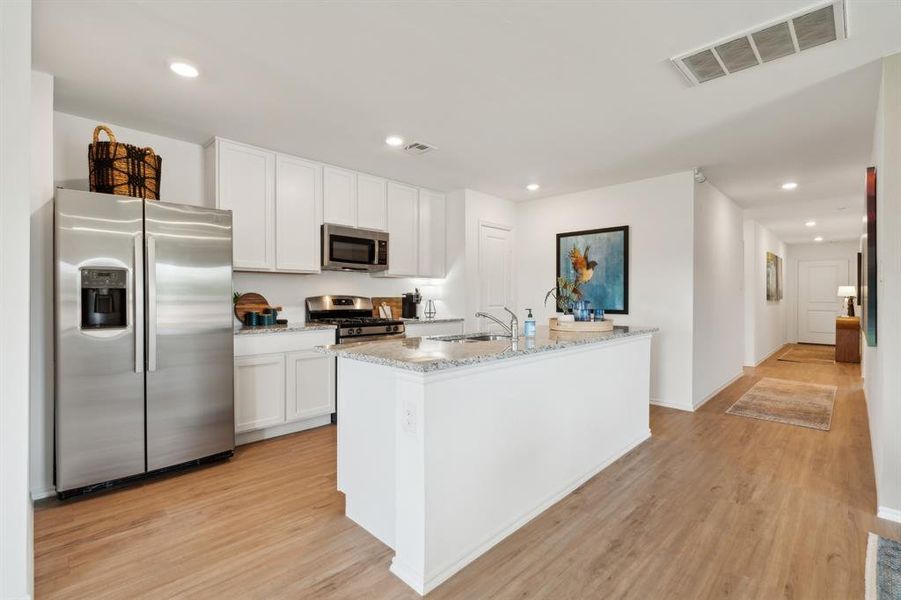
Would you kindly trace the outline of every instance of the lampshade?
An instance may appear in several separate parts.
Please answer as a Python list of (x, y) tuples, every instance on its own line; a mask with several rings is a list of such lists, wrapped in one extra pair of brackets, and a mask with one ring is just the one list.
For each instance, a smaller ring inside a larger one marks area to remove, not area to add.
[(840, 297), (856, 297), (857, 293), (856, 292), (856, 287), (849, 285), (842, 285), (844, 286), (839, 286), (837, 296)]

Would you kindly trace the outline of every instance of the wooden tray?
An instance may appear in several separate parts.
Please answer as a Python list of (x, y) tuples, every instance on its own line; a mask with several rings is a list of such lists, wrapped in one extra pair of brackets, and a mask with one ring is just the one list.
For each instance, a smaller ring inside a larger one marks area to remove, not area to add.
[(558, 322), (557, 318), (549, 318), (549, 326), (552, 331), (565, 332), (604, 332), (613, 330), (613, 322), (610, 318), (599, 321), (586, 321)]
[(279, 306), (270, 306), (269, 302), (261, 294), (255, 293), (247, 293), (240, 295), (234, 306), (234, 313), (238, 320), (244, 323), (244, 317), (247, 312), (257, 312), (262, 314), (267, 308), (272, 308), (279, 311), (283, 308)]

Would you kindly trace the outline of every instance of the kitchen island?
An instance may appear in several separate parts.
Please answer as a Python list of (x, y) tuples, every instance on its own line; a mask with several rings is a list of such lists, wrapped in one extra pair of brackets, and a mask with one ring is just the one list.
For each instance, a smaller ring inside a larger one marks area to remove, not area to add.
[(327, 347), (320, 350), (338, 356), (338, 487), (346, 496), (346, 515), (396, 551), (390, 570), (420, 594), (426, 593), (650, 436), (649, 418), (650, 341), (655, 328), (618, 327), (606, 333), (558, 334), (540, 326), (534, 338), (471, 340), (458, 335), (441, 338), (411, 338)]

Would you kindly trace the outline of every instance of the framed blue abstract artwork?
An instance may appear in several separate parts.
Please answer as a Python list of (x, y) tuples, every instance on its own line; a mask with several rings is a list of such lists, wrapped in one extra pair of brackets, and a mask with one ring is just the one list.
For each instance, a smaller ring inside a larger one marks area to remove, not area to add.
[(621, 226), (601, 229), (561, 233), (557, 233), (557, 278), (563, 276), (570, 280), (575, 280), (578, 285), (581, 300), (589, 301), (591, 309), (603, 309), (606, 313), (617, 314), (628, 314), (629, 288), (629, 226)]

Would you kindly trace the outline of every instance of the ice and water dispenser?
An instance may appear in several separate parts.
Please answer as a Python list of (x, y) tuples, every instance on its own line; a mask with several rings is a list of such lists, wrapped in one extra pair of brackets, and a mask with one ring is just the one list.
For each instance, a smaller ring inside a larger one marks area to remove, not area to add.
[(127, 301), (126, 292), (127, 270), (111, 268), (86, 268), (81, 270), (81, 329), (125, 328), (127, 324)]

